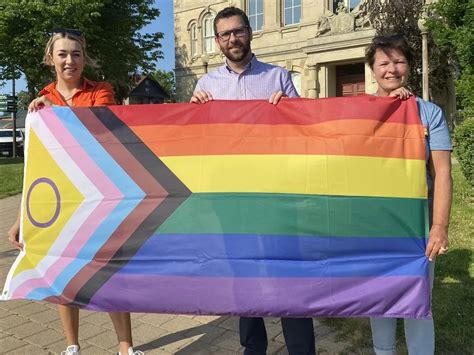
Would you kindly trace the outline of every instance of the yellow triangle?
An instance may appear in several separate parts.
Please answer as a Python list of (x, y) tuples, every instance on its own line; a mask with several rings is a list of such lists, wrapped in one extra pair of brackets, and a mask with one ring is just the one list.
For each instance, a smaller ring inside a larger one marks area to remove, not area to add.
[[(52, 245), (56, 240), (68, 220), (83, 201), (84, 197), (71, 182), (46, 149), (32, 129), (29, 133), (28, 157), (23, 196), (23, 235), (27, 253), (21, 260), (15, 271), (14, 276), (25, 270), (33, 268), (46, 256)], [(59, 215), (57, 213), (57, 195), (53, 187), (56, 186), (60, 199)], [(29, 203), (27, 207), (27, 195), (30, 191)], [(51, 258), (59, 255), (47, 255)], [(29, 209), (30, 218), (27, 209)]]

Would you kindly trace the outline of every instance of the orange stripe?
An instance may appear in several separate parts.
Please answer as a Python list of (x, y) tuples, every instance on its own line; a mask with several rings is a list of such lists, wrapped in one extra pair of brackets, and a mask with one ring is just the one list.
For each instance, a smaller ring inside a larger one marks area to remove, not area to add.
[(382, 123), (372, 120), (340, 120), (312, 125), (284, 125), (220, 124), (185, 125), (160, 125), (134, 126), (130, 127), (157, 156), (219, 155), (252, 154), (303, 154), (367, 156), (425, 160), (423, 127), (396, 123)]

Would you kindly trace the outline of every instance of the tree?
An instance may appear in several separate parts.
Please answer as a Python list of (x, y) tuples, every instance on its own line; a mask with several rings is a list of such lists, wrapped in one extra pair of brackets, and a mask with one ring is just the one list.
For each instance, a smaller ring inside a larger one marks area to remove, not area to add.
[(428, 20), (427, 24), (431, 31), (435, 42), (445, 53), (451, 66), (453, 72), (457, 74), (456, 89), (459, 107), (463, 109), (465, 117), (474, 117), (474, 6), (474, 2), (471, 0), (441, 0), (430, 7), (431, 15)]
[(162, 33), (158, 32), (143, 35), (138, 32), (153, 20), (159, 16), (159, 10), (153, 7), (154, 0), (135, 0), (131, 1), (119, 0), (33, 0), (0, 0), (0, 79), (10, 78), (13, 68), (25, 75), (31, 100), (41, 88), (54, 77), (49, 68), (41, 65), (44, 48), (51, 30), (55, 28), (76, 28), (84, 30), (88, 45), (88, 54), (99, 62), (100, 68), (95, 70), (87, 69), (85, 74), (92, 79), (106, 80), (114, 85), (119, 100), (127, 95), (130, 82), (129, 72), (134, 72), (139, 68), (148, 71), (155, 70), (155, 61), (162, 57), (160, 40), (164, 37)]
[(170, 98), (174, 99), (175, 98), (176, 88), (174, 72), (172, 71), (171, 71), (158, 70), (150, 74), (150, 75), (153, 79), (157, 81), (170, 97)]
[(17, 93), (17, 106), (18, 110), (27, 110), (28, 106), (31, 101), (30, 97), (27, 91), (21, 91)]

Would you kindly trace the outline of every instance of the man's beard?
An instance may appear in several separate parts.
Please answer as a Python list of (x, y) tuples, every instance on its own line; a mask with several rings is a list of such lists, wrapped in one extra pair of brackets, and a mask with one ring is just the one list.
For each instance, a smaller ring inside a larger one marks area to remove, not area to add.
[[(246, 43), (245, 43), (240, 46), (236, 46), (230, 49), (222, 49), (223, 54), (231, 61), (234, 62), (239, 62), (243, 60), (247, 56), (250, 51), (250, 42)], [(232, 50), (236, 48), (240, 49), (237, 53), (233, 53)]]

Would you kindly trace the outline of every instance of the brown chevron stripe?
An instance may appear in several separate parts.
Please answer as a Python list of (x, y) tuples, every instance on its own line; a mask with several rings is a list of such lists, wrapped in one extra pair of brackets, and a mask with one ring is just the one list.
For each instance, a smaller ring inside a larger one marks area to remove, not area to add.
[(144, 192), (146, 196), (124, 220), (97, 253), (92, 261), (76, 274), (68, 284), (61, 296), (46, 299), (56, 303), (68, 303), (84, 307), (99, 288), (116, 272), (120, 270), (134, 255), (152, 234), (181, 203), (189, 196), (190, 192), (144, 144), (132, 131), (106, 107), (91, 109), (73, 109), (76, 115), (104, 148)]

